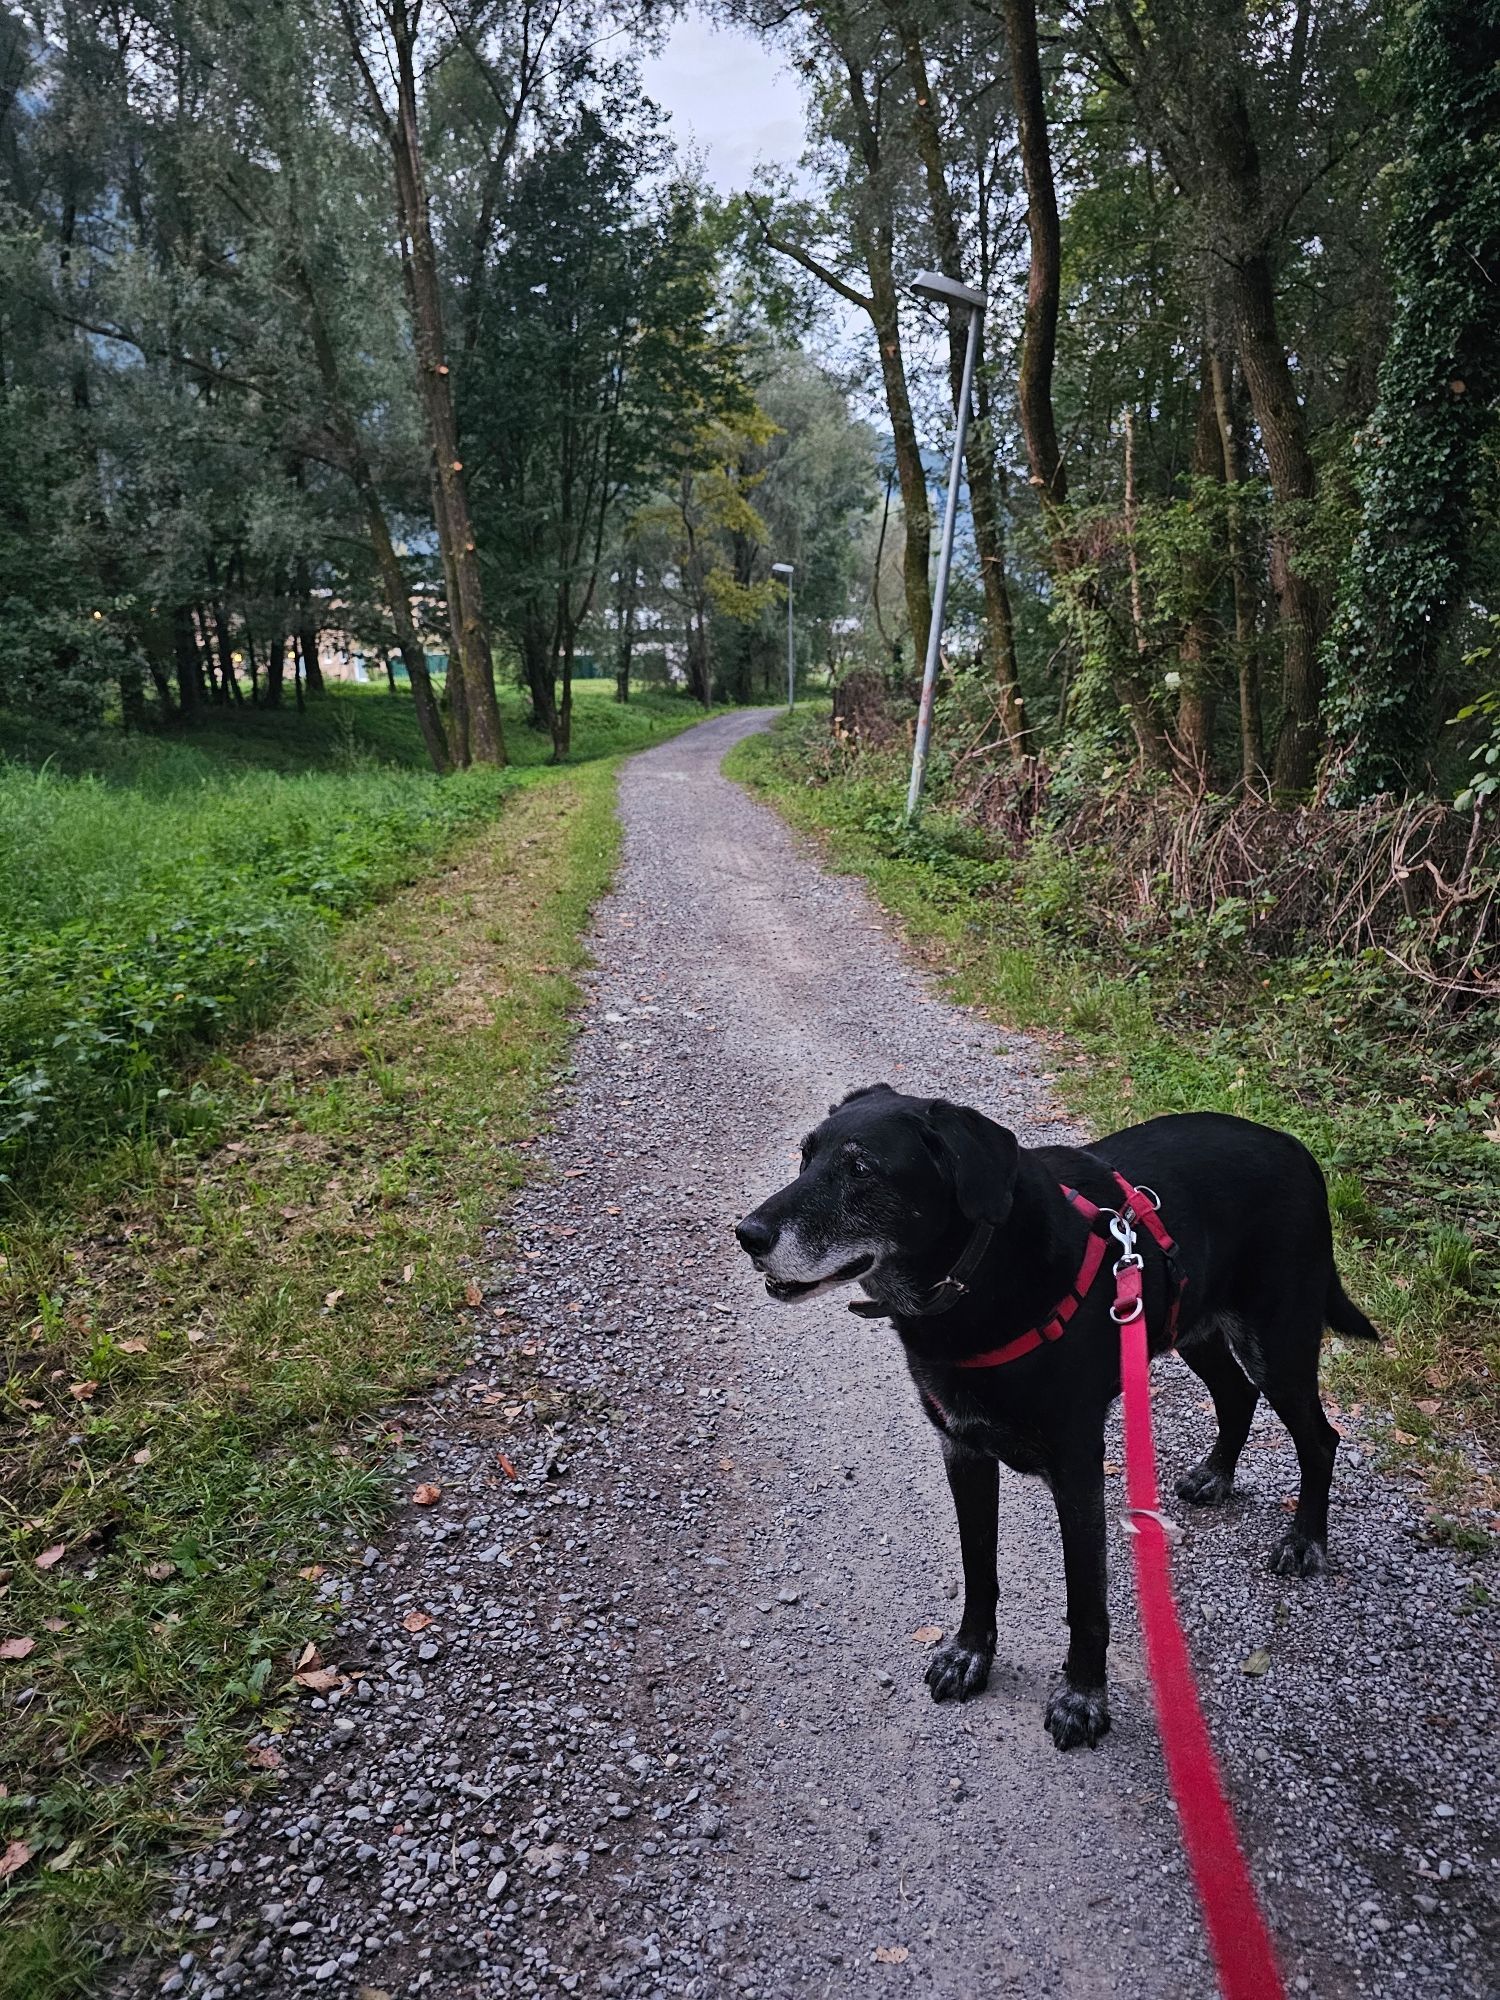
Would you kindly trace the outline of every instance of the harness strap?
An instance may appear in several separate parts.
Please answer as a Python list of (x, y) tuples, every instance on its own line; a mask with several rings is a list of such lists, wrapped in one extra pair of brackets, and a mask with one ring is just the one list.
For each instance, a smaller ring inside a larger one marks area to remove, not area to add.
[[(1072, 1287), (1046, 1321), (985, 1352), (962, 1359), (955, 1364), (958, 1368), (975, 1369), (1004, 1365), (1032, 1353), (1045, 1344), (1059, 1339), (1087, 1296), (1105, 1261), (1106, 1239), (1096, 1226), (1111, 1213), (1064, 1183), (1062, 1192), (1091, 1228), (1081, 1264)], [(1144, 1228), (1164, 1254), (1173, 1286), (1167, 1326), (1169, 1344), (1175, 1344), (1180, 1301), (1187, 1282), (1173, 1240), (1162, 1223), (1153, 1191), (1136, 1189), (1120, 1173), (1112, 1173), (1123, 1197), (1119, 1213), (1133, 1224)]]

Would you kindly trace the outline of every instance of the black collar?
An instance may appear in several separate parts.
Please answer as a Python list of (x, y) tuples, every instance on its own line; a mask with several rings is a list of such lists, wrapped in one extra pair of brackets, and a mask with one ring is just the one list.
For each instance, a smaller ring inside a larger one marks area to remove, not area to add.
[[(915, 1303), (900, 1307), (900, 1318), (939, 1316), (949, 1310), (968, 1292), (968, 1283), (988, 1250), (995, 1232), (994, 1224), (982, 1220), (976, 1227), (967, 1244), (952, 1268)], [(865, 1318), (890, 1317), (890, 1309), (876, 1300), (850, 1302), (849, 1310)]]

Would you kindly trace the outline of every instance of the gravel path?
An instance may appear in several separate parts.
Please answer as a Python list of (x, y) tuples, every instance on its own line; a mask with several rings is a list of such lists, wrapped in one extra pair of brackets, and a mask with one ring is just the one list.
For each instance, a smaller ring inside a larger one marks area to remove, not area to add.
[[(334, 1659), (351, 1681), (284, 1740), (281, 1790), (239, 1812), (179, 1881), (182, 1961), (126, 1977), (121, 1993), (368, 1996), (529, 1994), (1137, 1996), (1200, 2000), (1212, 1993), (1142, 1682), (1122, 1537), (1113, 1541), (1113, 1732), (1098, 1751), (1058, 1756), (1041, 1726), (1041, 1703), (1063, 1648), (1061, 1565), (1047, 1494), (1002, 1471), (1002, 1641), (989, 1693), (961, 1709), (931, 1703), (917, 1628), (955, 1621), (958, 1553), (940, 1461), (888, 1330), (825, 1298), (799, 1311), (767, 1302), (728, 1233), (733, 1220), (790, 1173), (800, 1133), (845, 1089), (876, 1078), (977, 1103), (1035, 1142), (1065, 1137), (1031, 1047), (939, 999), (907, 965), (862, 889), (822, 873), (779, 822), (717, 773), (719, 757), (760, 719), (741, 713), (635, 758), (622, 778), (626, 861), (597, 924), (594, 990), (540, 1178), (507, 1215), (473, 1371), (406, 1415), (419, 1479), (444, 1489), (327, 1588), (346, 1608)], [(1438, 2000), (1500, 1994), (1497, 1732), (1497, 1575), (1420, 1542), (1417, 1498), (1376, 1474), (1352, 1437), (1335, 1482), (1331, 1576), (1292, 1584), (1260, 1568), (1296, 1476), (1284, 1434), (1260, 1421), (1230, 1511), (1193, 1522), (1177, 1567), (1211, 1720), (1296, 1991)], [(1211, 1425), (1196, 1379), (1169, 1363), (1158, 1400), (1164, 1470), (1199, 1457)], [(1255, 1678), (1240, 1663), (1263, 1647), (1271, 1666)]]

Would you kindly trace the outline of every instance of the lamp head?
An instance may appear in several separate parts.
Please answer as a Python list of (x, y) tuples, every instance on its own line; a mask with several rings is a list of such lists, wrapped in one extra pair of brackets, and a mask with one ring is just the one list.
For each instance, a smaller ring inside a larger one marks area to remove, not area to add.
[(790, 577), (794, 574), (794, 565), (787, 563), (772, 563), (770, 572), (774, 575)]
[(984, 293), (939, 273), (925, 270), (917, 272), (907, 287), (913, 295), (946, 305), (958, 305), (983, 311), (987, 303)]

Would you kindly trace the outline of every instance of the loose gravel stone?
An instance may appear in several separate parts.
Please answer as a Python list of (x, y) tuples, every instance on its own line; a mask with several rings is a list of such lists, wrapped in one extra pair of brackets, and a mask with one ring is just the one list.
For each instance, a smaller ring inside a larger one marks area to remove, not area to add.
[[(314, 1700), (284, 1739), (282, 1784), (182, 1870), (173, 1904), (197, 1952), (121, 1973), (120, 2000), (167, 1992), (252, 1999), (620, 1993), (714, 2000), (879, 1994), (1202, 2000), (1212, 1983), (1166, 1791), (1136, 1634), (1123, 1537), (1112, 1541), (1113, 1732), (1095, 1753), (1056, 1754), (1039, 1717), (1065, 1642), (1058, 1537), (1044, 1490), (1002, 1473), (1002, 1642), (988, 1693), (962, 1708), (931, 1703), (913, 1631), (952, 1620), (957, 1543), (939, 1457), (887, 1326), (850, 1318), (837, 1297), (792, 1310), (766, 1301), (730, 1236), (733, 1221), (792, 1172), (799, 1137), (847, 1088), (878, 1079), (979, 1104), (1035, 1143), (1063, 1139), (1037, 1048), (944, 1001), (908, 966), (861, 888), (823, 873), (780, 823), (717, 773), (719, 756), (758, 720), (740, 713), (635, 758), (623, 773), (624, 866), (597, 919), (591, 999), (532, 1183), (493, 1235), (471, 1370), (402, 1413), (418, 1479), (443, 1489), (327, 1585), (345, 1620), (334, 1645), (359, 1720)], [(1188, 1519), (1174, 1566), (1211, 1725), (1294, 1992), (1435, 2000), (1494, 1994), (1498, 1951), (1496, 1569), (1422, 1542), (1420, 1495), (1373, 1470), (1380, 1440), (1350, 1423), (1335, 1485), (1330, 1574), (1295, 1584), (1263, 1570), (1296, 1470), (1285, 1434), (1262, 1412), (1230, 1507)], [(1212, 1425), (1199, 1384), (1174, 1362), (1154, 1398), (1164, 1472), (1200, 1458)]]

